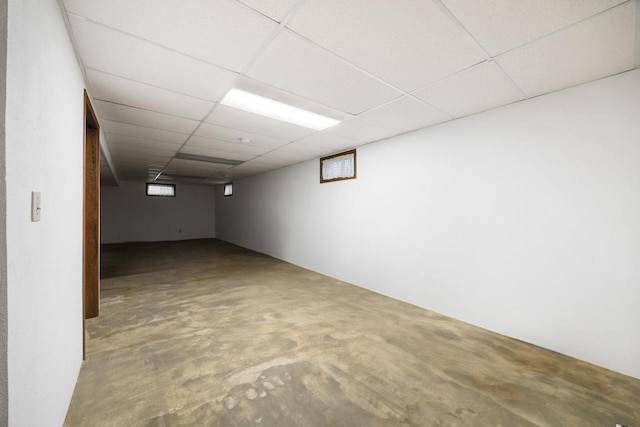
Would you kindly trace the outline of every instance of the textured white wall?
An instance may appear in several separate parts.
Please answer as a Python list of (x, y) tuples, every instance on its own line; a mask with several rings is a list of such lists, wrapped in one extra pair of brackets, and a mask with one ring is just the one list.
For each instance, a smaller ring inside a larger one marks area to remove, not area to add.
[(121, 181), (119, 187), (101, 186), (101, 243), (109, 243), (133, 241), (165, 241), (215, 237), (215, 187), (180, 184), (176, 184), (176, 197), (146, 197), (146, 184), (142, 182)]
[[(53, 0), (9, 0), (6, 120), (6, 173), (8, 310), (9, 422), (10, 426), (61, 426), (74, 389), (82, 358), (82, 229), (83, 79), (71, 45), (58, 3)], [(31, 191), (40, 191), (42, 196), (42, 217), (40, 222), (32, 223), (30, 219)]]
[(627, 73), (358, 148), (358, 179), (319, 185), (317, 160), (234, 182), (234, 196), (225, 198), (217, 190), (217, 237), (509, 336), (511, 336), (640, 378), (640, 194), (640, 69)]
[(2, 1), (0, 5), (0, 425), (8, 425), (8, 381), (7, 358), (7, 340), (8, 336), (7, 325), (8, 316), (7, 305), (7, 277), (6, 273), (7, 261), (6, 230), (6, 208), (5, 155), (5, 123), (6, 81), (6, 56), (7, 26), (7, 2)]

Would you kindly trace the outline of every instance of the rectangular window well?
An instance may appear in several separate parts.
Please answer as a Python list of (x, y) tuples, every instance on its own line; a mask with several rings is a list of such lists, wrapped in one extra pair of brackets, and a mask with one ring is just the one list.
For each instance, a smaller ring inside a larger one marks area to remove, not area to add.
[(176, 194), (175, 189), (175, 184), (168, 184), (146, 183), (146, 195), (149, 196), (172, 197), (175, 197)]
[(356, 150), (352, 149), (344, 152), (321, 158), (320, 161), (320, 183), (323, 183), (356, 178)]

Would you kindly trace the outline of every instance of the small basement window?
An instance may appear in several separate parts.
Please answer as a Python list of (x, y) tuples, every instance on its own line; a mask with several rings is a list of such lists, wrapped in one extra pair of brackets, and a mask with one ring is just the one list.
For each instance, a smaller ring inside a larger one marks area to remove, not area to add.
[(226, 183), (228, 184), (224, 184), (224, 196), (232, 196), (233, 194), (233, 183)]
[(146, 183), (146, 195), (149, 196), (172, 197), (175, 197), (176, 193), (175, 188), (175, 184), (168, 184)]
[(321, 158), (320, 161), (320, 183), (323, 183), (356, 178), (356, 150), (352, 149), (344, 152)]

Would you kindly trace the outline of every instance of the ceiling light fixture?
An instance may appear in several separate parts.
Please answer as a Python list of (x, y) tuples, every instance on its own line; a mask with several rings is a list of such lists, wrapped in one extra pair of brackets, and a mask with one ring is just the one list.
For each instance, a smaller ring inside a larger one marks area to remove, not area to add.
[(175, 156), (176, 159), (190, 160), (204, 162), (229, 165), (235, 166), (245, 162), (244, 161), (228, 159), (207, 156), (197, 155), (185, 153), (177, 153)]
[(341, 121), (309, 111), (238, 89), (232, 88), (222, 100), (221, 104), (246, 111), (279, 120), (316, 130), (322, 130), (335, 125)]

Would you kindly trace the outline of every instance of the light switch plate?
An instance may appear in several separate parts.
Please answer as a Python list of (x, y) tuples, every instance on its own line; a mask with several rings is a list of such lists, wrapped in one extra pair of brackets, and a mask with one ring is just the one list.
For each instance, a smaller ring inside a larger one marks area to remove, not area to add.
[(32, 193), (31, 202), (31, 220), (32, 222), (36, 222), (40, 221), (41, 213), (41, 194), (42, 193), (33, 191)]

